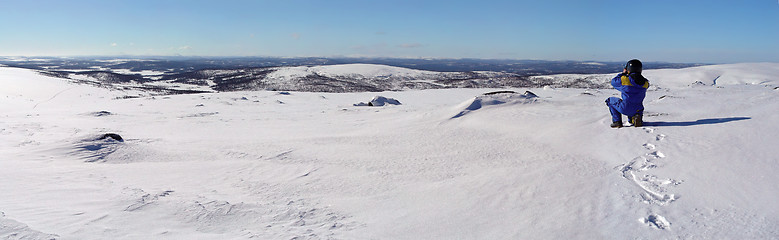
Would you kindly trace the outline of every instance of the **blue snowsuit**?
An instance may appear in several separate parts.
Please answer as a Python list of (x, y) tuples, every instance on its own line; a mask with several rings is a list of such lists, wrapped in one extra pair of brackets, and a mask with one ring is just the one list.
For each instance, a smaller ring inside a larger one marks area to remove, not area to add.
[(646, 79), (636, 73), (631, 73), (627, 75), (620, 73), (610, 81), (613, 87), (621, 92), (622, 99), (615, 97), (610, 97), (605, 101), (610, 110), (612, 117), (612, 122), (621, 122), (621, 114), (627, 115), (629, 117), (639, 114), (643, 115), (643, 101), (645, 97), (647, 89), (649, 86), (649, 81), (647, 80), (641, 85), (636, 83), (636, 78)]

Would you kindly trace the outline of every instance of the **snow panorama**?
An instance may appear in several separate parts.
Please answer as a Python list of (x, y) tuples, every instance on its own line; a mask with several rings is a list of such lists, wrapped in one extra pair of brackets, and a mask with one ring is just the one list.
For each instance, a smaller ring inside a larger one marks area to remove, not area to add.
[(532, 75), (497, 71), (433, 71), (374, 64), (337, 64), (235, 69), (205, 69), (172, 73), (167, 70), (135, 70), (127, 66), (21, 68), (0, 65), (0, 238), (7, 239), (774, 239), (779, 238), (779, 147), (779, 63), (746, 63), (644, 70), (651, 85), (646, 95), (645, 127), (608, 128), (611, 120), (604, 99), (619, 94), (607, 84), (617, 73)]

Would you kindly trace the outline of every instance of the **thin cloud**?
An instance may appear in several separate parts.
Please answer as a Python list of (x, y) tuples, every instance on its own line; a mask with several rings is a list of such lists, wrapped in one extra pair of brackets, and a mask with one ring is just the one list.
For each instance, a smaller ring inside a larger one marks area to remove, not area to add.
[(301, 36), (299, 33), (292, 33), (291, 36), (293, 39), (298, 40), (302, 37)]
[(115, 47), (119, 45), (116, 43), (111, 43), (110, 45), (111, 47)]
[(183, 46), (179, 47), (179, 50), (189, 50), (193, 47), (189, 46)]

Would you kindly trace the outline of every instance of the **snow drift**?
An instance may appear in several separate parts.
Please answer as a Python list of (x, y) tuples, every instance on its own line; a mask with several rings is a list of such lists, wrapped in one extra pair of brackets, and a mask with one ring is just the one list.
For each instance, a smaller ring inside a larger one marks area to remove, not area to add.
[(462, 103), (455, 108), (460, 111), (451, 119), (462, 117), (469, 113), (486, 107), (498, 105), (506, 105), (503, 107), (509, 107), (516, 104), (523, 104), (538, 103), (538, 96), (531, 92), (527, 91), (523, 95), (512, 91), (508, 91), (506, 92), (502, 92), (488, 93), (481, 96), (477, 96)]

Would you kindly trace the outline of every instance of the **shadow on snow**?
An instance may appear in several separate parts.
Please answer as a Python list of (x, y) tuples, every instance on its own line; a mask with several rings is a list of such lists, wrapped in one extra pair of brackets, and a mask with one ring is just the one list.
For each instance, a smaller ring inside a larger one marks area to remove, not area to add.
[(736, 121), (747, 120), (752, 118), (750, 117), (731, 117), (729, 118), (719, 118), (701, 119), (696, 121), (676, 122), (644, 122), (644, 126), (690, 126), (699, 125), (716, 124), (729, 122)]

